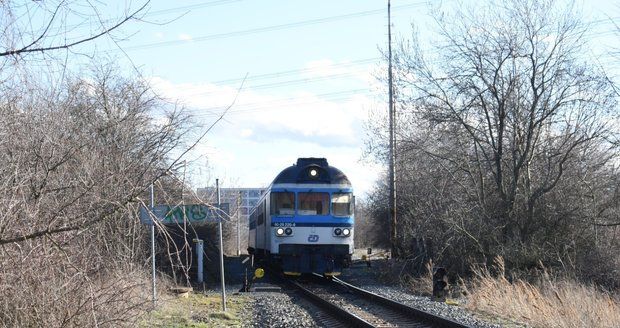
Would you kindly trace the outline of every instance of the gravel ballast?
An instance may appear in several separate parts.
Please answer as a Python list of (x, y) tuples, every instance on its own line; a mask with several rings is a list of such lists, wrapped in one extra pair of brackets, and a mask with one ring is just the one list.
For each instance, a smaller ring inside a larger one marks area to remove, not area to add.
[(274, 292), (257, 292), (252, 294), (253, 302), (253, 306), (251, 320), (251, 324), (247, 327), (317, 327), (315, 321), (307, 310), (299, 305), (299, 302), (287, 294)]
[[(256, 292), (244, 293), (249, 299), (246, 305), (246, 310), (243, 314), (243, 327), (321, 327), (316, 314), (318, 310), (314, 305), (289, 290), (284, 290), (280, 292)], [(502, 325), (489, 322), (475, 316), (469, 311), (459, 306), (449, 305), (444, 302), (431, 301), (429, 297), (413, 295), (401, 287), (388, 285), (378, 282), (370, 271), (374, 270), (351, 268), (342, 275), (340, 279), (367, 290), (413, 307), (472, 327), (489, 328), (502, 327)], [(235, 297), (234, 292), (238, 291), (241, 286), (227, 286), (227, 290), (231, 297)], [(218, 292), (214, 290), (210, 292)]]
[[(245, 305), (245, 311), (241, 314), (243, 323), (241, 327), (247, 328), (280, 327), (323, 327), (317, 323), (312, 313), (316, 309), (313, 305), (290, 292), (259, 292), (237, 293), (241, 289), (241, 285), (227, 285), (227, 298), (230, 299), (242, 295), (249, 298)], [(220, 294), (220, 289), (214, 288), (207, 291), (210, 294)]]
[(427, 297), (413, 295), (405, 292), (400, 288), (388, 286), (375, 286), (364, 286), (363, 288), (376, 294), (381, 295), (415, 308), (421, 310), (464, 324), (471, 327), (490, 328), (498, 328), (502, 327), (501, 325), (493, 324), (474, 317), (470, 312), (460, 307), (446, 304), (445, 302), (436, 302), (431, 300)]

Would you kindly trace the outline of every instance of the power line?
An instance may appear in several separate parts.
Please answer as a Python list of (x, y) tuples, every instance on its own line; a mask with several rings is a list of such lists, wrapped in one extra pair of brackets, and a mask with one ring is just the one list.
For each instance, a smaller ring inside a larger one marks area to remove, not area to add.
[[(356, 71), (334, 74), (316, 77), (303, 78), (280, 81), (268, 83), (252, 85), (244, 85), (243, 91), (251, 90), (251, 91), (277, 88), (286, 87), (304, 84), (308, 84), (326, 81), (348, 78), (353, 76), (357, 73), (367, 72), (364, 70), (356, 70)], [(183, 95), (187, 97), (203, 95), (207, 95), (215, 93), (220, 92), (219, 90), (213, 90), (211, 91), (206, 91), (193, 93)]]
[[(298, 69), (288, 70), (270, 73), (261, 74), (250, 76), (246, 78), (243, 77), (226, 79), (213, 82), (211, 83), (215, 84), (231, 84), (238, 83), (244, 81), (249, 81), (276, 78), (285, 76), (301, 74), (306, 73), (310, 73), (321, 70), (323, 68), (304, 68)], [(354, 66), (370, 63), (375, 63), (382, 58), (380, 57), (372, 57), (358, 60), (350, 61), (351, 62), (337, 64), (339, 68)]]
[(149, 12), (145, 16), (151, 16), (165, 14), (173, 12), (185, 12), (193, 10), (216, 6), (223, 5), (244, 1), (245, 0), (218, 0), (212, 1), (191, 5), (176, 7), (165, 9)]
[[(257, 102), (239, 105), (228, 111), (227, 114), (237, 114), (268, 110), (272, 110), (279, 109), (278, 106), (289, 106), (296, 105), (296, 106), (323, 102), (329, 100), (334, 101), (344, 99), (349, 99), (352, 95), (368, 93), (370, 91), (366, 88), (361, 88), (359, 89), (353, 89), (314, 95), (306, 97), (293, 97), (271, 101)], [(217, 107), (197, 108), (189, 109), (188, 112), (193, 113), (193, 117), (200, 118), (214, 117), (220, 115), (219, 111), (225, 110), (228, 106), (215, 106)], [(321, 98), (311, 101), (307, 101), (308, 98)]]
[[(305, 97), (292, 97), (270, 101), (265, 101), (249, 103), (236, 106), (237, 108), (228, 112), (239, 112), (252, 111), (258, 107), (262, 107), (266, 105), (273, 106), (277, 106), (283, 104), (288, 104), (294, 101), (297, 101), (309, 98), (321, 98), (319, 101), (336, 97), (348, 96), (368, 92), (368, 88), (360, 88), (356, 89), (352, 89), (326, 93), (307, 96)], [(224, 110), (229, 106), (215, 106), (217, 107), (199, 108), (190, 110), (190, 112), (201, 111), (211, 111)], [(208, 113), (209, 115), (212, 113)]]
[[(192, 42), (199, 42), (233, 37), (244, 36), (259, 33), (282, 30), (325, 23), (361, 17), (383, 13), (384, 9), (376, 9), (352, 13), (321, 18), (282, 24), (237, 31), (222, 33), (208, 35), (192, 38)], [(187, 40), (171, 40), (126, 47), (122, 49), (125, 51), (140, 50), (187, 43)], [(399, 10), (416, 7), (428, 4), (428, 1), (425, 1), (394, 7), (394, 9)], [(110, 51), (119, 51), (115, 49)]]
[[(303, 78), (252, 85), (246, 85), (242, 90), (256, 90), (276, 88), (295, 85), (313, 83), (333, 79), (340, 79), (352, 76), (356, 73), (367, 72), (364, 70), (357, 69), (349, 72), (325, 75), (323, 76)], [(226, 79), (208, 83), (218, 86), (229, 86), (243, 82), (253, 81), (268, 80), (285, 77), (311, 73), (323, 70), (323, 67), (306, 68), (287, 70), (276, 72), (260, 74), (252, 76)], [(357, 66), (370, 63), (378, 64), (381, 57), (367, 58), (361, 59), (335, 65), (331, 65), (330, 68), (338, 69)], [(188, 97), (212, 94), (220, 91), (218, 89), (211, 91), (203, 91), (182, 95)]]
[[(147, 11), (141, 16), (141, 20), (143, 18), (161, 15), (176, 12), (182, 12), (187, 13), (193, 10), (235, 3), (244, 1), (246, 0), (217, 0), (191, 5), (175, 7), (153, 11)], [(79, 23), (75, 24), (70, 24), (59, 27), (55, 32), (56, 33), (60, 32), (64, 30), (72, 30), (76, 28), (85, 27), (89, 27), (84, 23)], [(111, 18), (103, 20), (96, 22), (100, 25), (117, 21), (116, 19)], [(43, 30), (38, 31), (42, 32)]]

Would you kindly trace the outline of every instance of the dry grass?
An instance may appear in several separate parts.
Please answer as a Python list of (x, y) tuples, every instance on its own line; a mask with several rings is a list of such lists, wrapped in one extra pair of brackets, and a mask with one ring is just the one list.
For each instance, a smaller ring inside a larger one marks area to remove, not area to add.
[[(0, 327), (103, 327), (134, 326), (137, 318), (148, 310), (148, 276), (141, 268), (122, 263), (117, 266), (110, 265), (106, 268), (97, 267), (88, 256), (92, 254), (75, 248), (61, 253), (53, 247), (41, 247), (46, 244), (32, 243), (37, 247), (29, 248), (30, 243), (24, 242), (18, 248), (16, 244), (5, 246), (0, 250)], [(29, 250), (25, 254), (22, 250)]]
[(620, 327), (620, 303), (613, 296), (595, 287), (582, 285), (572, 281), (551, 279), (544, 271), (542, 275), (543, 280), (540, 287), (521, 280), (510, 282), (505, 278), (503, 259), (497, 258), (494, 269), (499, 273), (493, 276), (487, 268), (479, 268), (475, 270), (475, 276), (473, 280), (467, 307), (474, 311), (480, 311), (490, 314), (524, 322), (533, 327), (602, 327), (607, 328)]
[(162, 294), (159, 301), (158, 308), (145, 317), (143, 321), (137, 326), (142, 327), (170, 327), (185, 328), (190, 327), (194, 328), (211, 327), (240, 327), (244, 325), (245, 316), (248, 306), (249, 298), (244, 295), (229, 295), (227, 302), (227, 312), (221, 312), (221, 299), (219, 294), (213, 294), (208, 296), (198, 293), (190, 293), (188, 298), (180, 298), (171, 294)]
[(432, 296), (433, 281), (432, 266), (433, 266), (432, 261), (426, 264), (426, 269), (425, 274), (419, 277), (409, 276), (404, 276), (402, 283), (412, 292), (419, 295), (426, 296)]

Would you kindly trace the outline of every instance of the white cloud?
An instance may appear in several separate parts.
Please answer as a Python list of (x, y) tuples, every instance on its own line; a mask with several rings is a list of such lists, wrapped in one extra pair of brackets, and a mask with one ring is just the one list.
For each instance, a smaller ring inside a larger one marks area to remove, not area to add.
[[(352, 143), (356, 142), (355, 128), (365, 117), (363, 104), (373, 101), (366, 95), (355, 95), (344, 101), (336, 102), (322, 99), (314, 94), (303, 92), (296, 93), (294, 99), (261, 94), (254, 91), (243, 91), (237, 96), (237, 89), (227, 86), (218, 86), (211, 84), (174, 84), (160, 78), (153, 78), (151, 81), (155, 89), (168, 98), (180, 100), (185, 105), (192, 109), (192, 113), (198, 117), (207, 120), (214, 120), (229, 106), (235, 101), (226, 116), (227, 120), (243, 126), (250, 123), (255, 124), (264, 132), (272, 133), (276, 131), (287, 133), (290, 138), (301, 137), (307, 138), (316, 137), (333, 137), (337, 143), (345, 142)], [(261, 135), (260, 131), (253, 131), (253, 135)]]
[(253, 130), (251, 129), (243, 129), (240, 134), (240, 135), (242, 138), (246, 138), (252, 136), (253, 134)]
[(191, 35), (184, 33), (182, 33), (178, 35), (178, 39), (180, 40), (187, 41), (192, 41), (193, 39)]
[(154, 32), (154, 37), (159, 40), (163, 39), (165, 37), (164, 33), (160, 32), (156, 32), (155, 34)]
[(375, 107), (373, 98), (366, 94), (352, 94), (343, 99), (331, 100), (306, 91), (289, 93), (285, 96), (277, 96), (255, 90), (245, 90), (238, 94), (237, 87), (206, 83), (198, 84), (186, 83), (176, 84), (155, 76), (150, 80), (155, 90), (163, 96), (187, 106), (196, 119), (207, 125), (215, 121), (225, 108), (235, 101), (226, 116), (193, 153), (193, 157), (206, 155), (215, 172), (215, 176), (231, 178), (236, 176), (241, 186), (267, 186), (282, 169), (294, 163), (298, 157), (326, 157), (330, 163), (346, 173), (358, 191), (365, 192), (371, 187), (377, 177), (380, 168), (361, 163), (364, 134), (362, 126), (367, 116), (367, 109)]

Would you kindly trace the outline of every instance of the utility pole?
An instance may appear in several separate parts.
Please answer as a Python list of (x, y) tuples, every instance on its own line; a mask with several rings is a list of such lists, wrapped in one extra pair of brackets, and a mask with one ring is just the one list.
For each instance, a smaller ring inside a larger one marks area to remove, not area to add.
[(388, 36), (389, 40), (388, 45), (388, 53), (389, 57), (388, 66), (389, 94), (389, 165), (389, 209), (390, 231), (390, 240), (392, 257), (398, 256), (396, 248), (397, 237), (396, 196), (395, 167), (395, 138), (394, 134), (395, 116), (395, 111), (393, 97), (393, 77), (392, 72), (391, 23), (390, 0), (388, 0)]
[[(152, 299), (153, 307), (157, 306), (156, 305), (156, 279), (155, 256), (155, 225), (154, 218), (151, 218), (152, 222), (150, 228), (151, 245), (152, 273)], [(151, 183), (150, 190), (151, 197), (150, 201), (151, 205), (151, 214), (154, 210), (155, 203), (154, 200), (154, 183)]]
[(226, 294), (225, 285), (224, 270), (223, 247), (223, 236), (221, 212), (221, 200), (219, 183), (219, 179), (216, 179), (217, 206), (217, 211), (219, 219), (218, 222), (219, 239), (220, 255), (219, 253), (220, 259), (220, 265), (221, 287), (222, 309), (225, 313), (227, 311), (226, 302)]
[(243, 191), (239, 190), (237, 198), (237, 219), (236, 226), (237, 234), (236, 232), (237, 238), (237, 256), (240, 256), (240, 231), (241, 203), (242, 192)]

